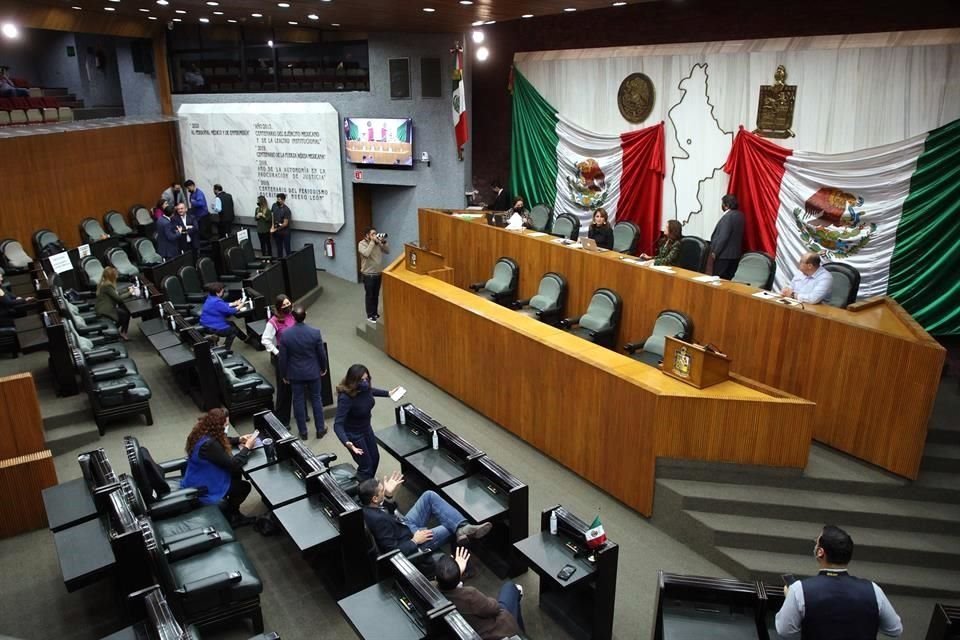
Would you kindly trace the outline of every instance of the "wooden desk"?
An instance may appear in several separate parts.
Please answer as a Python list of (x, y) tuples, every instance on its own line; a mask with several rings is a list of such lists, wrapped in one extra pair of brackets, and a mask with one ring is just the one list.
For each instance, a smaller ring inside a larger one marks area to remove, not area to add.
[[(665, 456), (803, 468), (807, 463), (814, 406), (808, 401), (765, 389), (749, 380), (731, 380), (700, 390), (664, 375), (661, 371), (510, 310), (440, 280), (408, 271), (400, 258), (384, 274), (384, 304), (392, 320), (386, 324), (386, 353), (646, 516), (652, 511), (655, 456)], [(477, 380), (498, 380), (496, 390)]]
[[(717, 285), (694, 281), (701, 274), (677, 269), (671, 274), (623, 261), (621, 254), (588, 252), (555, 244), (551, 236), (536, 236), (530, 231), (514, 232), (488, 226), (484, 217), (463, 219), (433, 210), (419, 210), (420, 243), (444, 255), (457, 288), (488, 278), (497, 257), (510, 256), (520, 265), (519, 298), (533, 296), (542, 275), (553, 270), (566, 276), (569, 286), (567, 316), (583, 312), (595, 288), (606, 286), (620, 293), (624, 303), (618, 346), (648, 337), (660, 310), (681, 309), (693, 319), (696, 342), (714, 344), (731, 358), (733, 372), (816, 403), (812, 433), (817, 440), (906, 477), (917, 477), (929, 420), (946, 352), (890, 298), (857, 312), (821, 305), (788, 306), (755, 297), (756, 288), (727, 282)], [(437, 332), (441, 319), (426, 316), (424, 327)], [(490, 355), (508, 363), (507, 353), (491, 345)], [(390, 277), (385, 281), (385, 302), (390, 296)], [(430, 340), (432, 354), (439, 342)], [(487, 340), (475, 332), (471, 339)]]

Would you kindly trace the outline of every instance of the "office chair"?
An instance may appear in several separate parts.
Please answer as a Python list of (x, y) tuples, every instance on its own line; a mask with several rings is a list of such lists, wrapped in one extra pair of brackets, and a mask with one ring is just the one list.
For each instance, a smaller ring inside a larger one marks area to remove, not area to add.
[(185, 265), (179, 269), (177, 274), (179, 277), (188, 302), (193, 303), (204, 303), (206, 296), (196, 268), (190, 265)]
[(124, 238), (134, 235), (134, 232), (127, 223), (122, 214), (116, 211), (109, 211), (104, 216), (104, 224), (111, 235)]
[(32, 238), (36, 254), (39, 258), (42, 254), (47, 255), (44, 251), (55, 253), (65, 249), (62, 242), (56, 233), (48, 229), (41, 229), (34, 232)]
[(500, 257), (494, 265), (492, 277), (484, 283), (475, 283), (468, 286), (480, 296), (499, 304), (506, 306), (510, 306), (516, 298), (519, 278), (519, 266), (511, 257)]
[(140, 265), (159, 265), (165, 261), (156, 251), (153, 241), (148, 238), (140, 238), (134, 241), (134, 246)]
[(130, 279), (139, 275), (139, 270), (130, 260), (126, 252), (121, 248), (115, 247), (107, 251), (106, 256), (107, 260), (116, 268), (121, 277)]
[(174, 307), (178, 311), (186, 316), (190, 316), (194, 318), (199, 318), (202, 311), (202, 303), (193, 303), (187, 298), (182, 284), (178, 277), (173, 275), (165, 276), (161, 281), (161, 287), (167, 299)]
[(693, 321), (684, 313), (672, 310), (665, 310), (658, 314), (652, 333), (644, 342), (635, 342), (624, 345), (624, 349), (630, 356), (639, 361), (657, 368), (663, 359), (666, 335), (688, 342), (693, 339)]
[(574, 241), (578, 240), (580, 229), (580, 221), (573, 215), (569, 213), (562, 213), (555, 219), (551, 232), (552, 235), (568, 239)]
[(823, 265), (826, 270), (832, 273), (833, 279), (831, 294), (824, 302), (835, 307), (844, 308), (856, 301), (861, 280), (861, 276), (858, 270), (847, 263), (831, 262)]
[(640, 230), (634, 223), (626, 221), (622, 221), (616, 223), (613, 229), (614, 240), (612, 250), (631, 255), (635, 253), (636, 246), (640, 238)]
[(552, 215), (552, 209), (546, 205), (539, 204), (534, 206), (529, 215), (532, 229), (541, 232), (549, 232)]
[(87, 243), (93, 243), (109, 236), (99, 221), (92, 217), (88, 217), (83, 220), (80, 225), (81, 238)]
[(586, 313), (579, 317), (573, 317), (561, 320), (560, 326), (571, 331), (571, 333), (607, 348), (613, 348), (616, 342), (616, 336), (622, 311), (622, 301), (619, 295), (611, 289), (601, 288), (595, 291), (588, 306)]
[(695, 236), (684, 236), (680, 241), (680, 245), (678, 258), (676, 267), (699, 272), (705, 272), (707, 260), (709, 255), (709, 243), (703, 239)]
[(144, 236), (148, 237), (152, 236), (155, 226), (155, 221), (150, 210), (140, 204), (134, 204), (130, 210), (130, 217), (136, 226), (139, 233)]
[(563, 276), (554, 272), (548, 272), (541, 278), (536, 295), (526, 300), (518, 300), (511, 305), (512, 308), (552, 326), (556, 326), (562, 317), (565, 309), (567, 294), (567, 282)]
[(5, 273), (9, 274), (22, 273), (29, 271), (29, 267), (33, 260), (24, 250), (20, 242), (14, 239), (7, 239), (0, 242), (0, 254), (2, 254), (2, 265)]
[(209, 257), (202, 257), (197, 262), (197, 268), (200, 274), (201, 279), (204, 285), (208, 285), (214, 282), (220, 282), (224, 283), (233, 282), (238, 282), (239, 278), (233, 275), (227, 274), (217, 274), (213, 260)]
[(227, 267), (235, 278), (242, 279), (249, 277), (251, 268), (247, 262), (242, 249), (238, 246), (229, 248), (226, 252)]
[(770, 290), (772, 286), (775, 272), (775, 260), (766, 253), (758, 252), (749, 252), (742, 255), (732, 281), (746, 284), (764, 290)]

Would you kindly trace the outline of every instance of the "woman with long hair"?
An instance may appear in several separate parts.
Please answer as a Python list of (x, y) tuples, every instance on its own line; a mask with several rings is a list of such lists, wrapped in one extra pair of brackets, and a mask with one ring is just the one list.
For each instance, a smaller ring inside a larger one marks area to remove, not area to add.
[(272, 214), (270, 207), (265, 196), (261, 195), (258, 198), (254, 216), (257, 228), (256, 230), (258, 237), (262, 256), (272, 256), (271, 241), (271, 229), (273, 225)]
[(357, 478), (361, 481), (375, 477), (379, 463), (379, 451), (371, 423), (372, 410), (375, 404), (375, 397), (387, 397), (395, 390), (388, 391), (372, 387), (370, 372), (364, 364), (353, 364), (347, 371), (343, 379), (337, 387), (337, 411), (334, 423), (334, 432), (351, 454), (358, 467)]
[(641, 259), (647, 260), (653, 259), (655, 265), (671, 266), (676, 264), (679, 256), (680, 246), (680, 241), (682, 238), (682, 225), (677, 219), (668, 220), (666, 233), (659, 240), (657, 246), (657, 252), (655, 256), (641, 255)]
[[(240, 526), (251, 523), (256, 519), (241, 515), (239, 507), (250, 492), (251, 486), (241, 478), (241, 470), (248, 460), (251, 451), (255, 446), (255, 436), (251, 434), (235, 438), (228, 438), (226, 433), (230, 425), (227, 409), (215, 408), (202, 415), (188, 435), (185, 448), (189, 460), (180, 487), (201, 489), (200, 503), (207, 505), (218, 504), (229, 518), (232, 526)], [(231, 446), (239, 446), (241, 450), (235, 455), (231, 454)]]
[(614, 240), (613, 230), (608, 220), (608, 215), (604, 208), (598, 208), (594, 213), (592, 221), (588, 229), (588, 238), (593, 239), (599, 248), (612, 249)]
[[(292, 386), (279, 374), (278, 362), (280, 341), (282, 333), (296, 323), (291, 313), (293, 308), (293, 303), (286, 294), (278, 294), (275, 299), (273, 314), (268, 321), (261, 338), (261, 343), (270, 354), (271, 362), (275, 369), (276, 375), (276, 394), (275, 413), (280, 421), (285, 425), (289, 425), (291, 417)], [(309, 410), (309, 403), (305, 397), (306, 420), (310, 421)]]
[(109, 266), (103, 269), (101, 279), (97, 286), (95, 304), (95, 311), (97, 315), (107, 318), (117, 324), (120, 336), (124, 340), (128, 340), (127, 335), (130, 319), (130, 315), (123, 303), (124, 299), (118, 292), (117, 288), (118, 272), (116, 268)]

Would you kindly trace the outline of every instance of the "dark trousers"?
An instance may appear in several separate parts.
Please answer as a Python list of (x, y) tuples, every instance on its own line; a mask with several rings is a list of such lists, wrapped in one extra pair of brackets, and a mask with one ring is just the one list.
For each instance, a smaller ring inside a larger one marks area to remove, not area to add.
[(313, 407), (317, 436), (321, 435), (325, 430), (323, 419), (323, 408), (321, 396), (321, 386), (320, 379), (306, 381), (291, 381), (293, 411), (296, 421), (299, 435), (307, 435), (305, 403), (308, 397)]
[(231, 482), (227, 494), (220, 503), (221, 510), (225, 512), (228, 516), (239, 512), (239, 507), (247, 497), (251, 491), (251, 486), (248, 482), (244, 481), (240, 474), (234, 474), (231, 478)]
[(714, 262), (714, 268), (713, 275), (716, 275), (725, 280), (731, 280), (735, 274), (739, 263), (739, 259), (721, 258), (717, 258)]
[(382, 278), (381, 274), (373, 275), (364, 274), (362, 277), (365, 290), (365, 302), (366, 316), (370, 318), (378, 316), (379, 295)]
[(211, 332), (218, 336), (225, 338), (224, 346), (227, 350), (231, 349), (234, 340), (238, 333), (236, 328), (231, 324), (228, 328), (219, 330), (211, 330)]
[(350, 451), (352, 457), (357, 466), (357, 478), (359, 482), (376, 477), (380, 456), (375, 435), (371, 427), (364, 433), (359, 434), (347, 433), (348, 441), (363, 451), (363, 455), (357, 455)]
[(520, 606), (521, 595), (515, 584), (511, 581), (506, 581), (502, 586), (498, 595), (498, 601), (503, 607), (507, 611), (513, 615), (522, 631), (526, 631), (522, 617), (521, 604)]
[(269, 232), (263, 233), (258, 232), (257, 234), (259, 241), (261, 253), (262, 256), (272, 256), (272, 249), (270, 236), (272, 235)]
[(274, 234), (274, 241), (276, 248), (276, 257), (283, 257), (291, 253), (291, 240), (289, 231), (283, 234)]
[[(121, 334), (126, 335), (129, 327), (131, 316), (124, 306), (117, 305), (116, 309), (117, 313), (117, 318), (116, 323)], [(107, 316), (99, 316), (111, 322), (113, 322), (113, 319)]]
[[(275, 373), (276, 399), (274, 413), (284, 426), (290, 426), (292, 400), (292, 388), (290, 384), (284, 381), (278, 370), (276, 356), (271, 355), (271, 362), (275, 369)], [(310, 420), (309, 414), (308, 398), (304, 398), (304, 402), (305, 420)]]

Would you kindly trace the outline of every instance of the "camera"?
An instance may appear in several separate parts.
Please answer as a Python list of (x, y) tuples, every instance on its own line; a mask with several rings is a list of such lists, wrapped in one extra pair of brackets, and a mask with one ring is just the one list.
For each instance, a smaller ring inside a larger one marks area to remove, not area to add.
[(388, 234), (386, 233), (377, 233), (375, 237), (376, 237), (377, 240), (382, 241), (386, 241), (388, 238)]

